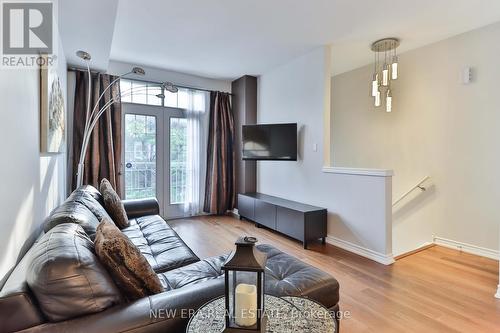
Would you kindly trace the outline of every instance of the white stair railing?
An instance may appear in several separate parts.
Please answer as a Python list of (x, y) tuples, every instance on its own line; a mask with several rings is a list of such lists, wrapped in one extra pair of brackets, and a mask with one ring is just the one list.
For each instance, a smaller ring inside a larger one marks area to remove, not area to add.
[(402, 195), (395, 201), (392, 204), (393, 207), (403, 200), (406, 197), (415, 190), (418, 189), (422, 190), (420, 191), (425, 191), (428, 189), (422, 185), (423, 183), (429, 179), (430, 179), (430, 176), (427, 176), (425, 177), (415, 185)]

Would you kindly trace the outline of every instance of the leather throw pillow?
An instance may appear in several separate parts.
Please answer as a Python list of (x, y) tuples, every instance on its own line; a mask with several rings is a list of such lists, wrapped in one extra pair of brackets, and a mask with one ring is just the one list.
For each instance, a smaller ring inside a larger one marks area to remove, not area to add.
[(129, 223), (127, 215), (123, 204), (120, 198), (113, 188), (109, 181), (105, 178), (101, 180), (100, 187), (100, 191), (103, 196), (104, 203), (104, 207), (112, 219), (115, 224), (121, 229), (128, 227)]
[(110, 221), (104, 220), (98, 226), (94, 243), (96, 253), (102, 264), (105, 266), (117, 285), (129, 301), (162, 292), (164, 290), (158, 277), (146, 259), (135, 245)]

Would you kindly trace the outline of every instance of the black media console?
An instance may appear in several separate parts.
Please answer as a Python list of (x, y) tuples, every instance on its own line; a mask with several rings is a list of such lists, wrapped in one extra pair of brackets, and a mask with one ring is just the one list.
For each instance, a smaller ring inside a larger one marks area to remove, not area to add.
[(246, 193), (244, 194), (238, 194), (238, 211), (241, 219), (242, 217), (255, 222), (257, 226), (261, 225), (289, 236), (303, 242), (304, 248), (307, 248), (307, 242), (311, 240), (316, 240), (321, 238), (324, 245), (327, 234), (327, 210), (323, 208), (313, 206), (284, 199), (259, 193)]

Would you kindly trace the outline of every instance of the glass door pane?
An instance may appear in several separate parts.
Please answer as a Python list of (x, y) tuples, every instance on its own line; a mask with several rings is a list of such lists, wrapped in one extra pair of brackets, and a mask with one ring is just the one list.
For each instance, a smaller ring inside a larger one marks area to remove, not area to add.
[(124, 147), (123, 152), (123, 185), (126, 199), (135, 199), (156, 197), (160, 206), (160, 214), (165, 218), (178, 218), (186, 215), (184, 204), (189, 198), (187, 190), (188, 182), (187, 157), (187, 122), (183, 109), (130, 103), (123, 103), (123, 124), (122, 131)]
[(169, 126), (170, 138), (170, 166), (169, 170), (170, 180), (170, 191), (169, 196), (171, 205), (182, 204), (185, 202), (186, 197), (187, 175), (187, 120), (184, 118), (177, 118), (171, 117)]
[(157, 163), (157, 145), (156, 141), (157, 127), (157, 121), (155, 116), (136, 114), (125, 114), (125, 126), (124, 130), (125, 148), (125, 199), (135, 199), (156, 197)]

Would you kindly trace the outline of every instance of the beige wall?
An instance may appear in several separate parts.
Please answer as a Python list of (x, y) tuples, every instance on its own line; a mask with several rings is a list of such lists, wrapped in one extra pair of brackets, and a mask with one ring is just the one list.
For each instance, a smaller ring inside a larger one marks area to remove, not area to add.
[(319, 47), (261, 75), (258, 82), (258, 123), (277, 123), (296, 122), (298, 126), (298, 161), (257, 161), (257, 188), (258, 192), (328, 208), (328, 236), (327, 241), (383, 263), (392, 263), (390, 232), (386, 204), (389, 200), (386, 196), (390, 187), (390, 177), (383, 177), (328, 173), (322, 171), (324, 160), (324, 131), (323, 124), (325, 107), (328, 102), (330, 68), (329, 63), (330, 56), (329, 47)]
[[(383, 108), (375, 109), (369, 96), (372, 65), (332, 77), (333, 165), (343, 167), (378, 168), (394, 169), (395, 175), (393, 179), (393, 197), (397, 198), (427, 174), (432, 177), (430, 190), (423, 193), (415, 193), (394, 209), (393, 222), (393, 250), (395, 255), (408, 251), (432, 240), (433, 235), (497, 251), (499, 246), (500, 196), (500, 147), (500, 23), (492, 25), (405, 53), (400, 56), (400, 77), (395, 83), (393, 91), (393, 113), (386, 113)], [(467, 86), (459, 82), (459, 74), (464, 66), (472, 66), (474, 73), (473, 82)]]

